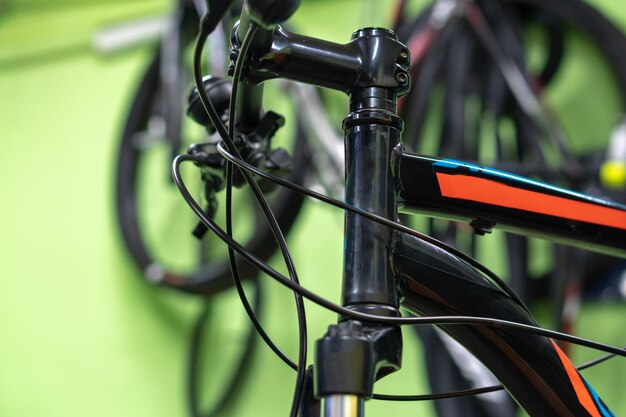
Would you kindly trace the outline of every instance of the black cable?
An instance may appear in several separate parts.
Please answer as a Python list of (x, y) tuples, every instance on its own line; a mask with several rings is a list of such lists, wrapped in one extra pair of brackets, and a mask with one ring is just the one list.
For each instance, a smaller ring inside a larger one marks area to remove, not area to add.
[[(621, 355), (623, 352), (620, 352)], [(555, 336), (555, 338), (556, 338), (556, 337)]]
[[(230, 139), (229, 134), (206, 93), (202, 85), (201, 66), (201, 58), (204, 45), (208, 36), (208, 33), (201, 32), (195, 47), (193, 61), (194, 73), (194, 78), (201, 101), (210, 119), (220, 136), (231, 144), (236, 153), (238, 151)], [(269, 348), (289, 366), (295, 369), (295, 364), (287, 358), (271, 340), (258, 321), (252, 318), (255, 316), (246, 299), (241, 299), (245, 309), (257, 331)], [(260, 192), (257, 185), (254, 181), (250, 188), (254, 191)], [(200, 213), (196, 211), (196, 214), (202, 218), (204, 214), (203, 210), (197, 206), (200, 210)], [(244, 292), (240, 286), (237, 293), (241, 296)], [(243, 173), (247, 181), (250, 176)], [(276, 224), (275, 220), (269, 224), (272, 226)], [(193, 197), (187, 192), (190, 198)], [(175, 160), (179, 158), (182, 156), (178, 156)]]
[[(499, 385), (494, 385), (471, 389), (454, 391), (441, 393), (418, 395), (400, 395), (374, 394), (372, 398), (376, 400), (389, 401), (425, 401), (445, 399), (477, 395), (504, 390), (503, 385), (497, 384)], [(597, 365), (615, 357), (615, 354), (607, 354), (596, 359), (585, 363), (576, 367), (577, 370), (581, 371)]]
[(174, 181), (186, 202), (206, 226), (228, 245), (231, 245), (236, 252), (263, 272), (289, 289), (299, 292), (303, 296), (318, 305), (339, 314), (358, 320), (380, 324), (397, 325), (462, 325), (473, 324), (501, 328), (508, 328), (518, 330), (537, 335), (565, 341), (582, 346), (626, 357), (626, 349), (619, 348), (579, 337), (530, 325), (492, 318), (467, 316), (400, 317), (390, 317), (358, 312), (334, 303), (293, 282), (248, 251), (236, 241), (231, 238), (211, 219), (204, 212), (192, 196), (182, 180), (180, 172), (180, 164), (184, 162), (197, 162), (198, 158), (188, 155), (180, 155), (175, 158), (172, 166)]
[[(295, 371), (298, 369), (298, 366), (281, 351), (273, 342), (260, 323), (254, 311), (249, 302), (241, 281), (232, 248), (228, 247), (229, 262), (234, 283), (237, 293), (249, 319), (259, 335), (276, 355), (286, 364)], [(232, 214), (230, 209), (232, 204), (232, 165), (227, 165), (226, 178), (227, 182), (226, 187), (226, 224), (228, 236), (232, 236)]]
[[(251, 171), (272, 181), (330, 204), (349, 210), (356, 209), (347, 205), (342, 207), (336, 203), (345, 204), (337, 201), (331, 203), (331, 199), (320, 194), (313, 195), (305, 188), (262, 172), (243, 161), (231, 139), (228, 132), (211, 103), (202, 87), (199, 63), (199, 54), (201, 54), (204, 41), (199, 38), (194, 55), (194, 75), (201, 100), (212, 122), (229, 149), (231, 157), (239, 160), (248, 167), (242, 173), (260, 203), (263, 198), (256, 183), (246, 171)], [(455, 249), (441, 243), (427, 235), (421, 234), (407, 227), (403, 227), (392, 221), (376, 216), (378, 220), (371, 218), (373, 220), (391, 227), (437, 246), (450, 252), (489, 277), (495, 282), (513, 299), (529, 313), (528, 309), (524, 304), (497, 275), (470, 257)], [(266, 203), (262, 207), (267, 217), (273, 217)], [(367, 212), (363, 210), (353, 211), (368, 218)], [(281, 250), (285, 254), (289, 251), (281, 246)], [(284, 243), (284, 239), (276, 239), (280, 242)], [(277, 227), (279, 235), (281, 230)]]
[(272, 175), (257, 168), (236, 157), (230, 153), (219, 143), (217, 148), (221, 155), (225, 158), (241, 168), (248, 170), (259, 176), (275, 183), (281, 186), (286, 187), (328, 204), (354, 213), (373, 221), (414, 237), (431, 244), (450, 253), (459, 258), (467, 264), (479, 271), (483, 273), (491, 279), (506, 293), (527, 312), (530, 314), (529, 310), (525, 305), (509, 287), (504, 281), (486, 267), (457, 249), (429, 236), (408, 227), (354, 206), (308, 189), (302, 186)]
[[(306, 315), (302, 296), (294, 291), (299, 331), (299, 347), (298, 364), (296, 370), (296, 381), (290, 416), (296, 417), (298, 411), (305, 374), (307, 353), (307, 338)], [(243, 67), (250, 46), (259, 27), (255, 25), (251, 25), (243, 39), (239, 55), (235, 65), (229, 110), (229, 139), (234, 137), (237, 94), (238, 88), (241, 78)], [(226, 189), (227, 195), (226, 219), (227, 225), (227, 232), (232, 238), (232, 181), (233, 169), (231, 161), (227, 161), (226, 169), (227, 181)], [(299, 284), (296, 269), (287, 247), (286, 242), (279, 229), (275, 237), (280, 246), (291, 278), (293, 282)], [(234, 250), (228, 248), (230, 265), (233, 272), (233, 277), (237, 276), (236, 281), (240, 281), (237, 272)], [(241, 294), (245, 294), (242, 288)]]
[[(578, 370), (584, 370), (597, 365), (615, 357), (615, 355), (613, 354), (608, 354), (600, 357), (596, 359), (590, 361), (584, 364), (577, 367)], [(626, 347), (623, 348), (626, 349)]]
[[(200, 32), (194, 53), (194, 76), (202, 103), (217, 129), (221, 123), (215, 123), (215, 120), (220, 120), (203, 87), (201, 72), (201, 57), (203, 48), (209, 34), (214, 30), (231, 1), (224, 1), (210, 4), (207, 0), (207, 7), (209, 11), (201, 20)], [(256, 314), (249, 304), (240, 280), (233, 251), (229, 245), (229, 260), (233, 278), (243, 305), (251, 320), (253, 326), (275, 353), (289, 365), (294, 365), (273, 343), (264, 331), (256, 318)], [(215, 415), (224, 407), (239, 385), (239, 381), (247, 367), (254, 344), (250, 333), (244, 354), (237, 370), (222, 398), (209, 415)], [(260, 191), (251, 184), (255, 197), (264, 210), (271, 228), (283, 252), (291, 277), (295, 279), (295, 269), (278, 225)], [(232, 237), (232, 166), (227, 163), (227, 204), (226, 217), (228, 234)], [(231, 131), (224, 135), (225, 128), (220, 133), (222, 137), (235, 153), (238, 154), (237, 149), (232, 142), (232, 131), (234, 127), (234, 103), (236, 99), (236, 87), (241, 71), (241, 64), (236, 72), (235, 83), (231, 100)], [(249, 28), (241, 48), (241, 60), (243, 62), (251, 41), (259, 27)], [(306, 361), (306, 322), (304, 322), (304, 343), (300, 342), (304, 347), (304, 357)], [(298, 305), (299, 318), (304, 316), (302, 299)], [(192, 404), (191, 409), (192, 413), (198, 412), (197, 406)], [(191, 393), (191, 399), (195, 400), (196, 395)], [(206, 320), (205, 316), (201, 315), (201, 321)], [(192, 383), (197, 378), (192, 374)], [(257, 280), (257, 301), (259, 289)], [(250, 184), (250, 179), (244, 176)], [(198, 340), (197, 336), (194, 341)]]
[[(505, 292), (508, 292), (510, 296), (514, 299), (516, 299), (517, 298), (515, 294), (511, 291), (506, 291), (507, 287), (505, 283), (500, 280), (495, 274), (491, 273), (491, 271), (484, 271), (486, 268), (483, 267), (475, 261), (473, 259), (469, 262), (471, 265), (473, 260), (474, 263), (475, 264), (471, 266), (474, 266), (478, 268), (484, 272), (489, 276), (505, 290)], [(465, 255), (458, 251), (454, 250), (451, 248), (444, 248), (448, 250), (449, 250), (455, 254), (456, 255), (462, 258), (467, 258)], [(432, 242), (430, 243), (437, 242), (429, 238), (428, 236), (419, 234), (420, 235), (416, 236), (416, 237), (428, 240), (427, 241), (431, 240)], [(416, 232), (411, 229), (410, 229), (403, 231), (410, 234), (415, 235)], [(252, 170), (254, 172), (258, 175), (263, 176), (264, 172), (262, 171), (256, 172)], [(309, 191), (305, 189), (293, 188), (293, 189), (297, 191), (304, 192), (304, 190)], [(518, 303), (522, 306), (528, 311), (528, 310), (521, 301), (520, 302), (518, 298)], [(351, 209), (355, 209), (348, 206), (345, 206), (342, 208), (350, 210)], [(367, 212), (364, 211), (360, 213), (358, 211), (357, 214), (366, 215)], [(393, 222), (390, 221), (390, 224), (394, 226), (400, 226)], [(275, 180), (274, 179), (278, 180), (278, 178), (273, 178), (275, 179), (270, 178), (267, 176), (264, 177), (267, 178), (271, 180)], [(296, 184), (292, 184), (288, 182), (283, 183), (288, 184), (294, 186), (296, 186)], [(251, 166), (247, 166), (248, 169), (252, 168)], [(466, 263), (468, 259), (463, 259), (466, 260)], [(282, 185), (279, 181), (278, 183)], [(202, 91), (202, 89), (199, 90)], [(375, 220), (377, 219), (372, 219)]]
[[(223, 1), (218, 4), (209, 4), (212, 2), (206, 1), (208, 13), (202, 17), (199, 37), (196, 46), (196, 53), (200, 44), (200, 54), (194, 53), (194, 76), (199, 67), (202, 50), (208, 36), (217, 26), (231, 1)], [(222, 398), (207, 415), (212, 416), (218, 414), (231, 397), (240, 378), (246, 368), (252, 353), (253, 343), (251, 335), (249, 333), (245, 350), (236, 372)], [(250, 317), (255, 317), (252, 321), (252, 328), (260, 327), (253, 308), (249, 304), (240, 280), (233, 252), (229, 246), (229, 258), (231, 270), (237, 291)], [(199, 317), (192, 341), (192, 358), (197, 358), (197, 346), (201, 340), (203, 324), (208, 315), (204, 308)], [(226, 216), (226, 223), (229, 236), (232, 236), (231, 205), (231, 190), (230, 183), (232, 170), (227, 167)], [(191, 387), (190, 392), (191, 400), (197, 400), (194, 387), (197, 380), (195, 373), (195, 367), (192, 360), (190, 370)], [(257, 313), (260, 306), (260, 287), (257, 279), (255, 288)], [(190, 410), (194, 417), (198, 414), (197, 402), (193, 401)], [(203, 84), (196, 81), (198, 91), (204, 92)], [(270, 340), (264, 332), (258, 334), (265, 334), (266, 338)]]
[(389, 401), (426, 401), (457, 398), (467, 396), (471, 396), (493, 392), (500, 391), (505, 388), (501, 385), (494, 385), (480, 388), (454, 391), (443, 393), (416, 395), (398, 395), (374, 394), (372, 398), (376, 400)]

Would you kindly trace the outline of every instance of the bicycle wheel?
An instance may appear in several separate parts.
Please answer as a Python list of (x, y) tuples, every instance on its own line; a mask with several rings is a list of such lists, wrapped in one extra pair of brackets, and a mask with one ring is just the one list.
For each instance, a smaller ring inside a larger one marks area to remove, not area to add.
[[(210, 294), (230, 286), (232, 281), (225, 247), (210, 240), (210, 235), (202, 250), (191, 235), (195, 220), (184, 204), (170, 178), (169, 172), (172, 154), (185, 151), (185, 147), (195, 140), (199, 142), (205, 133), (187, 123), (181, 126), (182, 143), (178, 149), (171, 149), (171, 142), (165, 137), (162, 110), (159, 105), (160, 98), (161, 56), (157, 51), (148, 67), (133, 100), (122, 134), (118, 154), (116, 185), (117, 215), (123, 240), (133, 260), (148, 281), (192, 293)], [(266, 260), (272, 255), (276, 247), (272, 234), (264, 218), (250, 198), (240, 192), (235, 196), (237, 209), (235, 230), (250, 251)], [(287, 124), (273, 141), (291, 150), (294, 168), (287, 178), (301, 184), (307, 170), (308, 160), (303, 131), (297, 124)], [(280, 188), (268, 196), (273, 210), (283, 230), (287, 231), (293, 223), (303, 200), (302, 195)], [(250, 277), (256, 273), (248, 263), (241, 261), (237, 263), (243, 277)], [(274, 104), (287, 112), (290, 106), (288, 102)]]

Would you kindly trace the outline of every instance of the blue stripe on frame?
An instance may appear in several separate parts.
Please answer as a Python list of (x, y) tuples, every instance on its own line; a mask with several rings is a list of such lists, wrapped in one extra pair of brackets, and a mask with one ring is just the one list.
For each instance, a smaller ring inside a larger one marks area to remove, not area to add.
[(610, 410), (608, 408), (600, 398), (598, 394), (588, 382), (583, 378), (583, 380), (587, 388), (592, 395), (594, 402), (601, 413), (603, 417), (616, 417), (614, 413)]
[(576, 192), (539, 181), (507, 172), (491, 168), (483, 167), (479, 165), (451, 159), (442, 159), (434, 163), (433, 166), (454, 169), (464, 168), (482, 175), (496, 177), (509, 180), (517, 181), (524, 184), (546, 189), (570, 196), (583, 199), (590, 202), (599, 204), (603, 206), (608, 206), (623, 210), (626, 210), (626, 206), (615, 202), (610, 202), (581, 193)]

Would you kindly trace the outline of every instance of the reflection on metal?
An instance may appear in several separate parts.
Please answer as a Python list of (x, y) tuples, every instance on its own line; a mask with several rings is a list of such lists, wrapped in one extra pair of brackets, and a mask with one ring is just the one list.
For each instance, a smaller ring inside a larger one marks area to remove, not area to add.
[(331, 395), (333, 396), (324, 397), (322, 400), (323, 417), (363, 417), (364, 400), (356, 395)]

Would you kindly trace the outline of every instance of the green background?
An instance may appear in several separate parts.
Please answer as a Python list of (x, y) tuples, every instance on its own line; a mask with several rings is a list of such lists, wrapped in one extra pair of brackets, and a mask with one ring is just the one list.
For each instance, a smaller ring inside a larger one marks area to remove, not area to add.
[[(130, 19), (167, 12), (169, 5), (163, 1), (76, 2), (43, 0), (22, 0), (0, 3), (0, 194), (0, 394), (0, 416), (185, 416), (184, 381), (187, 348), (192, 321), (202, 305), (199, 299), (156, 288), (144, 283), (123, 247), (114, 215), (113, 182), (118, 138), (132, 92), (153, 50), (149, 44), (111, 56), (94, 53), (90, 40), (95, 30)], [(619, 116), (618, 96), (607, 69), (600, 65), (597, 54), (584, 39), (574, 36), (578, 52), (568, 55), (566, 69), (559, 76), (551, 96), (579, 150), (600, 147)], [(342, 213), (309, 201), (289, 240), (304, 284), (337, 302), (340, 284)], [(261, 345), (257, 352), (241, 395), (230, 410), (230, 415), (287, 415), (295, 375)], [(301, 32), (344, 42), (357, 27), (386, 23), (389, 1), (372, 2), (377, 13), (369, 18), (357, 1), (305, 0), (293, 21)], [(216, 300), (208, 334), (203, 368), (205, 390), (210, 397), (228, 376), (228, 363), (241, 343), (242, 311), (232, 294), (226, 292)], [(292, 356), (296, 356), (296, 325), (291, 293), (269, 284), (268, 313), (263, 319), (270, 334)], [(624, 344), (623, 305), (585, 305), (577, 334), (615, 344)], [(419, 345), (406, 343), (403, 371), (380, 384), (378, 392), (418, 393), (427, 391), (419, 366)], [(623, 385), (626, 369), (623, 362), (614, 361), (586, 374), (613, 408), (626, 414)], [(431, 404), (385, 404), (370, 402), (368, 415), (432, 415)], [(335, 317), (313, 306), (309, 310), (311, 340), (315, 339)], [(612, 18), (626, 28), (626, 9), (620, 1), (594, 1)], [(576, 362), (591, 357), (593, 353), (576, 350)], [(483, 256), (497, 271), (502, 266)], [(415, 340), (409, 332), (404, 339)]]

